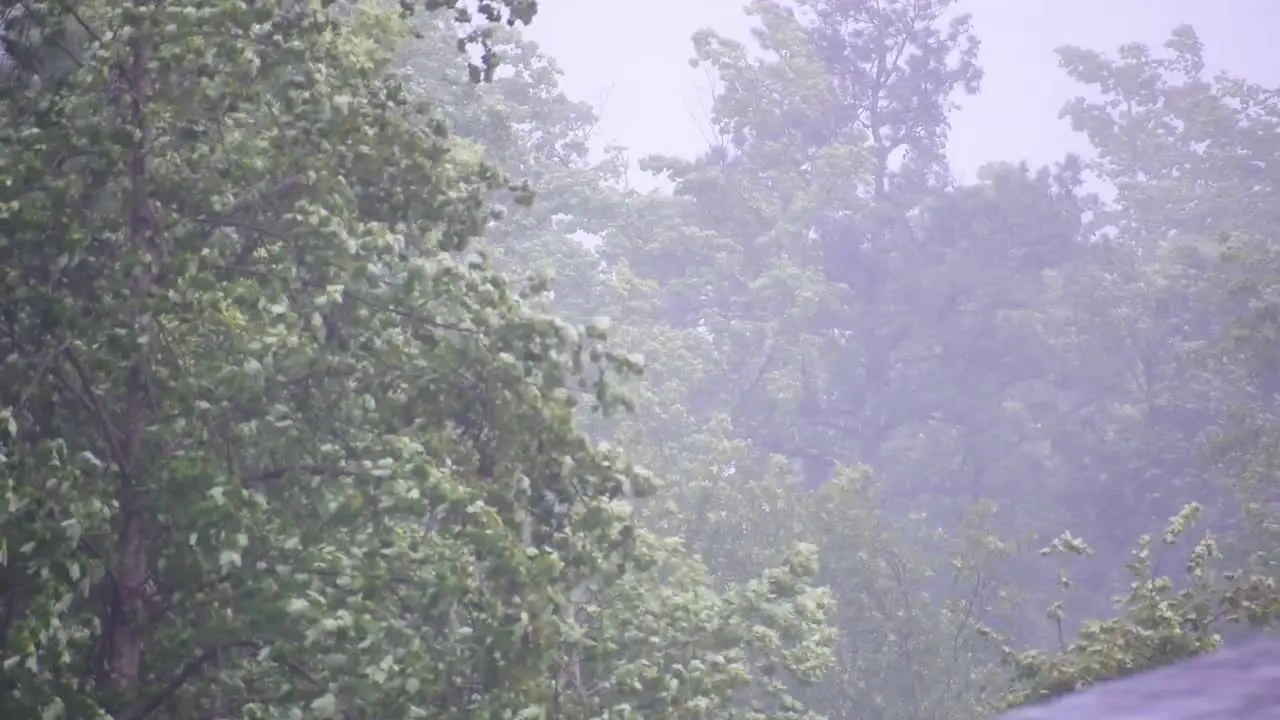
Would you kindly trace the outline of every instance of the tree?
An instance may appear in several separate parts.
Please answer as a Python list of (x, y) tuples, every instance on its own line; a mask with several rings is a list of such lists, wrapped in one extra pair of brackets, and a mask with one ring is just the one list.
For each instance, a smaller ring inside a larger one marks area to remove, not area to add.
[[(1273, 334), (1274, 253), (1269, 250), (1275, 185), (1268, 168), (1274, 145), (1275, 109), (1266, 90), (1229, 76), (1206, 77), (1200, 42), (1189, 26), (1174, 30), (1161, 57), (1139, 43), (1122, 46), (1116, 57), (1072, 47), (1058, 51), (1069, 74), (1100, 91), (1098, 100), (1074, 99), (1063, 111), (1098, 151), (1089, 167), (1116, 188), (1115, 200), (1098, 207), (1092, 224), (1099, 237), (1095, 259), (1074, 273), (1067, 303), (1076, 328), (1072, 352), (1079, 373), (1114, 378), (1109, 385), (1079, 380), (1069, 383), (1091, 417), (1090, 428), (1057, 422), (1050, 433), (1056, 446), (1075, 455), (1078, 497), (1092, 499), (1089, 518), (1078, 522), (1100, 537), (1102, 548), (1070, 605), (1087, 607), (1106, 619), (1085, 621), (1073, 639), (1063, 624), (1066, 600), (1053, 604), (1049, 613), (1061, 640), (1055, 653), (1008, 653), (1016, 684), (1005, 703), (1017, 705), (1072, 692), (1079, 687), (1213, 651), (1248, 628), (1273, 625), (1277, 609), (1274, 526), (1273, 395), (1267, 388)], [(1135, 521), (1194, 498), (1174, 515), (1160, 538), (1143, 535), (1124, 570), (1129, 587), (1109, 613), (1096, 607), (1101, 589), (1117, 586), (1106, 577), (1121, 533), (1130, 532)], [(1045, 553), (1093, 554), (1093, 548), (1065, 535)], [(1202, 514), (1206, 531), (1189, 550), (1170, 558)], [(1213, 464), (1199, 462), (1194, 450), (1207, 442)], [(1186, 571), (1170, 572), (1164, 562), (1173, 559)]]
[[(653, 480), (575, 430), (574, 411), (584, 393), (605, 414), (625, 405), (610, 385), (636, 368), (603, 344), (603, 334), (535, 309), (480, 257), (464, 252), (491, 215), (487, 196), (508, 186), (501, 173), (426, 119), (436, 112), (386, 71), (407, 28), (398, 14), (380, 6), (335, 6), (323, 13), (285, 3), (186, 3), (35, 6), (27, 21), (81, 28), (76, 68), (41, 84), (23, 67), (6, 87), (0, 148), (0, 353), (3, 357), (1, 645), (5, 717), (468, 717), (560, 712), (562, 718), (661, 706), (673, 718), (702, 707), (713, 717), (735, 717), (737, 694), (770, 695), (757, 670), (771, 664), (804, 676), (822, 669), (825, 598), (805, 583), (814, 563), (801, 549), (790, 564), (722, 596), (686, 560), (683, 582), (663, 585), (664, 547), (634, 527), (623, 498), (649, 494)], [(685, 636), (692, 616), (707, 635), (675, 657), (618, 647), (616, 638)], [(693, 681), (683, 689), (653, 684), (681, 667)], [(564, 682), (582, 664), (595, 689)], [(605, 599), (579, 602), (583, 589), (600, 589)], [(775, 717), (799, 716), (785, 697)], [(601, 648), (598, 656), (577, 662), (583, 648)], [(533, 4), (511, 2), (513, 17)]]
[[(638, 296), (615, 337), (667, 365), (645, 379), (649, 406), (663, 416), (628, 436), (628, 448), (648, 447), (665, 467), (684, 465), (692, 471), (671, 472), (673, 508), (649, 509), (651, 521), (685, 538), (720, 577), (741, 578), (785, 540), (803, 538), (820, 545), (824, 570), (820, 577), (836, 594), (841, 642), (837, 669), (806, 697), (832, 716), (924, 717), (954, 706), (973, 684), (966, 644), (977, 622), (961, 608), (973, 597), (974, 574), (935, 571), (952, 547), (927, 548), (934, 534), (908, 515), (897, 499), (925, 486), (924, 476), (901, 471), (906, 454), (931, 462), (926, 447), (901, 450), (934, 410), (936, 384), (923, 388), (903, 371), (907, 350), (930, 350), (940, 327), (917, 322), (923, 302), (915, 279), (941, 269), (939, 254), (911, 223), (946, 185), (940, 152), (953, 91), (975, 90), (979, 76), (965, 18), (949, 26), (941, 14), (900, 3), (799, 3), (795, 9), (757, 1), (748, 8), (761, 22), (752, 48), (703, 30), (694, 37), (696, 62), (710, 68), (717, 81), (711, 115), (714, 144), (696, 159), (649, 158), (646, 166), (674, 181), (673, 198), (646, 197), (603, 236), (602, 257)], [(1053, 185), (1047, 177), (1027, 193), (1010, 181), (1012, 206)], [(925, 586), (956, 594), (956, 605), (922, 596)], [(859, 467), (870, 463), (877, 481), (869, 486)], [(1070, 201), (1054, 198), (1039, 205), (1056, 211)], [(832, 27), (846, 27), (847, 37), (832, 37)], [(958, 519), (948, 535), (963, 533)], [(981, 615), (986, 602), (967, 609)]]
[[(1257, 442), (1255, 421), (1267, 422), (1244, 376), (1240, 345), (1228, 350), (1223, 330), (1252, 313), (1239, 281), (1260, 278), (1268, 265), (1260, 251), (1272, 231), (1274, 184), (1267, 171), (1276, 111), (1263, 89), (1229, 76), (1208, 77), (1201, 44), (1191, 27), (1175, 28), (1160, 54), (1141, 44), (1123, 45), (1114, 56), (1071, 46), (1058, 51), (1067, 74), (1096, 91), (1096, 99), (1074, 98), (1062, 112), (1090, 140), (1098, 156), (1086, 166), (1116, 190), (1114, 200), (1096, 207), (1087, 230), (1096, 236), (1094, 258), (1066, 278), (1064, 302), (1076, 328), (1074, 340), (1062, 349), (1076, 358), (1071, 404), (1074, 420), (1053, 423), (1050, 433), (1061, 457), (1071, 460), (1075, 506), (1090, 500), (1089, 516), (1072, 524), (1087, 533), (1101, 556), (1116, 557), (1130, 537), (1192, 499), (1203, 504), (1207, 526), (1229, 538), (1237, 496), (1247, 507), (1267, 492), (1256, 486), (1239, 497), (1248, 457), (1266, 444)], [(1205, 442), (1215, 442), (1214, 465), (1204, 463)], [(1232, 252), (1250, 257), (1248, 270), (1231, 259)], [(1251, 448), (1243, 453), (1227, 449), (1236, 439)], [(1088, 593), (1110, 581), (1084, 582)], [(1254, 430), (1229, 431), (1244, 419)], [(1248, 321), (1251, 336), (1258, 328), (1255, 316)], [(1230, 235), (1234, 252), (1221, 242)]]

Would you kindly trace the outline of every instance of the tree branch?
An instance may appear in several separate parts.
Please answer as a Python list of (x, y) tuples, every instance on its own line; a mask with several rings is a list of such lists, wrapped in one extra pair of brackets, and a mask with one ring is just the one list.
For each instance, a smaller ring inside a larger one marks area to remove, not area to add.
[(153, 697), (122, 716), (122, 720), (143, 720), (158, 710), (170, 699), (211, 660), (217, 657), (221, 651), (236, 648), (260, 649), (258, 642), (240, 641), (226, 644), (202, 651), (198, 656), (188, 661), (160, 692)]

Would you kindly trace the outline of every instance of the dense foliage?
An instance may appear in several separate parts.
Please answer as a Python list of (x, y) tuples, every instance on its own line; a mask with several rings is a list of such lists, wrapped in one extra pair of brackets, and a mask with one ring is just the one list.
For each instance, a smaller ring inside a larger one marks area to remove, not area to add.
[(643, 160), (671, 189), (632, 191), (623, 150), (591, 151), (595, 110), (564, 95), (555, 63), (521, 35), (535, 2), (23, 2), (0, 3), (0, 717), (27, 718), (789, 718), (965, 720), (1213, 649), (1280, 614), (1280, 488), (1276, 476), (1280, 261), (1270, 241), (1280, 197), (1275, 150), (1280, 108), (1271, 90), (1206, 71), (1195, 32), (1178, 27), (1164, 48), (1059, 49), (1062, 68), (1090, 92), (1063, 110), (1094, 151), (1045, 168), (993, 163), (971, 185), (954, 181), (946, 157), (949, 112), (982, 87), (977, 31), (952, 1), (752, 0), (753, 44), (701, 30), (693, 38), (694, 61), (716, 80), (704, 153)]

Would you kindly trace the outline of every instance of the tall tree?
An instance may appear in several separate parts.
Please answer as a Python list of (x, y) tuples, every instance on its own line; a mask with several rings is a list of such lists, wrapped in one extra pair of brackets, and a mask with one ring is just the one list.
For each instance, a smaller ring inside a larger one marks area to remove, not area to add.
[[(1090, 224), (1096, 240), (1094, 257), (1068, 274), (1058, 306), (1071, 325), (1053, 330), (1065, 355), (1060, 395), (1070, 409), (1045, 423), (1057, 455), (1067, 461), (1063, 502), (1101, 560), (1072, 575), (1077, 592), (1050, 609), (1062, 635), (1063, 607), (1107, 619), (1088, 621), (1052, 655), (1029, 653), (1011, 657), (1017, 683), (1008, 701), (1017, 704), (1073, 691), (1077, 687), (1212, 651), (1247, 626), (1269, 626), (1276, 618), (1275, 525), (1274, 391), (1268, 387), (1273, 353), (1276, 262), (1270, 249), (1275, 200), (1274, 156), (1277, 109), (1270, 91), (1240, 79), (1206, 74), (1202, 45), (1191, 27), (1178, 27), (1159, 53), (1139, 43), (1123, 45), (1115, 55), (1071, 47), (1058, 51), (1066, 72), (1092, 89), (1093, 98), (1075, 98), (1062, 112), (1093, 144), (1097, 157), (1087, 167), (1115, 189), (1115, 198), (1097, 208)], [(1124, 568), (1114, 561), (1126, 534), (1136, 535), (1164, 514), (1173, 515), (1160, 536), (1143, 535)], [(1052, 549), (1080, 555), (1086, 546), (1066, 537)], [(1117, 608), (1106, 607), (1102, 594), (1127, 584)], [(1195, 542), (1171, 564), (1170, 548), (1189, 538)], [(1212, 466), (1204, 463), (1205, 440), (1210, 440)], [(1201, 515), (1205, 532), (1190, 534)]]
[(483, 260), (464, 251), (489, 218), (489, 196), (508, 185), (500, 172), (426, 119), (437, 113), (387, 71), (407, 29), (399, 15), (378, 5), (299, 7), (294, 3), (91, 3), (30, 6), (16, 43), (43, 39), (74, 51), (76, 62), (50, 75), (42, 64), (17, 67), (0, 108), (0, 378), (0, 654), (5, 717), (456, 717), (652, 713), (654, 717), (734, 716), (748, 699), (779, 718), (804, 716), (760, 671), (779, 667), (803, 677), (823, 670), (828, 601), (810, 585), (814, 553), (802, 548), (752, 582), (717, 592), (696, 563), (636, 528), (622, 497), (647, 495), (653, 480), (575, 430), (573, 419), (581, 389), (606, 413), (622, 404), (610, 383), (633, 370), (591, 331), (534, 308)]
[[(696, 61), (713, 69), (718, 82), (710, 115), (716, 143), (696, 159), (650, 158), (646, 165), (675, 182), (672, 199), (648, 198), (605, 235), (602, 253), (613, 269), (658, 293), (644, 310), (652, 321), (681, 333), (660, 358), (679, 357), (680, 372), (662, 376), (667, 393), (678, 387), (686, 402), (660, 433), (673, 455), (697, 441), (713, 466), (680, 477), (687, 519), (674, 521), (720, 574), (742, 575), (777, 537), (812, 537), (824, 551), (825, 580), (836, 594), (843, 638), (837, 670), (811, 697), (827, 712), (875, 717), (922, 717), (950, 706), (973, 686), (968, 656), (950, 663), (975, 616), (937, 596), (933, 605), (921, 593), (923, 586), (965, 582), (963, 597), (972, 598), (971, 576), (936, 578), (913, 523), (887, 521), (879, 513), (891, 493), (910, 497), (912, 476), (896, 466), (873, 485), (847, 466), (870, 462), (877, 473), (905, 453), (898, 448), (937, 408), (938, 375), (927, 388), (903, 372), (909, 352), (932, 352), (941, 328), (916, 316), (938, 282), (917, 280), (943, 265), (918, 224), (925, 206), (946, 189), (945, 116), (956, 90), (975, 91), (980, 77), (965, 17), (947, 24), (944, 6), (901, 3), (753, 3), (748, 8), (760, 21), (753, 48), (704, 30), (694, 37)], [(1073, 199), (1056, 196), (1052, 180), (1029, 178), (1000, 185), (1014, 201), (992, 213), (999, 217), (1041, 191), (1045, 201), (1018, 216), (1035, 228), (1041, 212), (1059, 212)], [(790, 492), (778, 455), (796, 462), (810, 491), (839, 476), (842, 480), (811, 496)], [(938, 670), (924, 686), (915, 670), (927, 664)], [(1057, 236), (1071, 236), (1070, 223)]]
[[(1190, 27), (1175, 28), (1160, 55), (1142, 44), (1124, 44), (1114, 56), (1069, 46), (1058, 51), (1067, 74), (1094, 90), (1096, 97), (1071, 100), (1062, 112), (1091, 141), (1097, 156), (1087, 167), (1116, 190), (1113, 200), (1098, 208), (1090, 224), (1099, 239), (1097, 258), (1074, 277), (1069, 305), (1078, 321), (1073, 405), (1075, 421), (1055, 424), (1054, 442), (1072, 466), (1074, 497), (1063, 499), (1089, 513), (1091, 539), (1100, 552), (1114, 558), (1131, 536), (1171, 515), (1188, 499), (1204, 502), (1210, 529), (1227, 530), (1233, 513), (1199, 452), (1240, 404), (1249, 400), (1236, 356), (1222, 357), (1225, 330), (1249, 311), (1235, 284), (1246, 276), (1256, 279), (1267, 264), (1256, 252), (1268, 242), (1275, 219), (1274, 129), (1280, 116), (1267, 90), (1233, 77), (1207, 75), (1201, 42)], [(1223, 236), (1229, 236), (1237, 248), (1256, 255), (1257, 266), (1244, 272), (1224, 262)]]

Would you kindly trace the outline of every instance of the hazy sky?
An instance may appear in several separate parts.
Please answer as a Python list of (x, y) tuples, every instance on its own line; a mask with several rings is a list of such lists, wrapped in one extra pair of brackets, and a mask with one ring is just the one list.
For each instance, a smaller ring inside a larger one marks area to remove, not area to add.
[[(1066, 43), (1107, 51), (1132, 40), (1159, 46), (1177, 24), (1193, 24), (1206, 47), (1206, 60), (1214, 70), (1223, 69), (1272, 86), (1280, 86), (1280, 0), (961, 0), (961, 9), (973, 14), (975, 30), (982, 41), (981, 62), (987, 73), (981, 95), (963, 99), (964, 107), (953, 119), (951, 155), (956, 172), (964, 178), (987, 160), (1053, 161), (1069, 150), (1081, 150), (1083, 146), (1057, 114), (1063, 103), (1079, 91), (1057, 66), (1053, 48)], [(564, 87), (573, 98), (593, 103), (602, 114), (598, 137), (630, 147), (635, 158), (651, 152), (692, 154), (704, 146), (696, 118), (706, 104), (701, 73), (689, 68), (690, 36), (699, 27), (711, 27), (727, 35), (745, 39), (749, 22), (742, 10), (746, 0), (541, 0), (539, 14), (527, 33), (564, 67)]]

